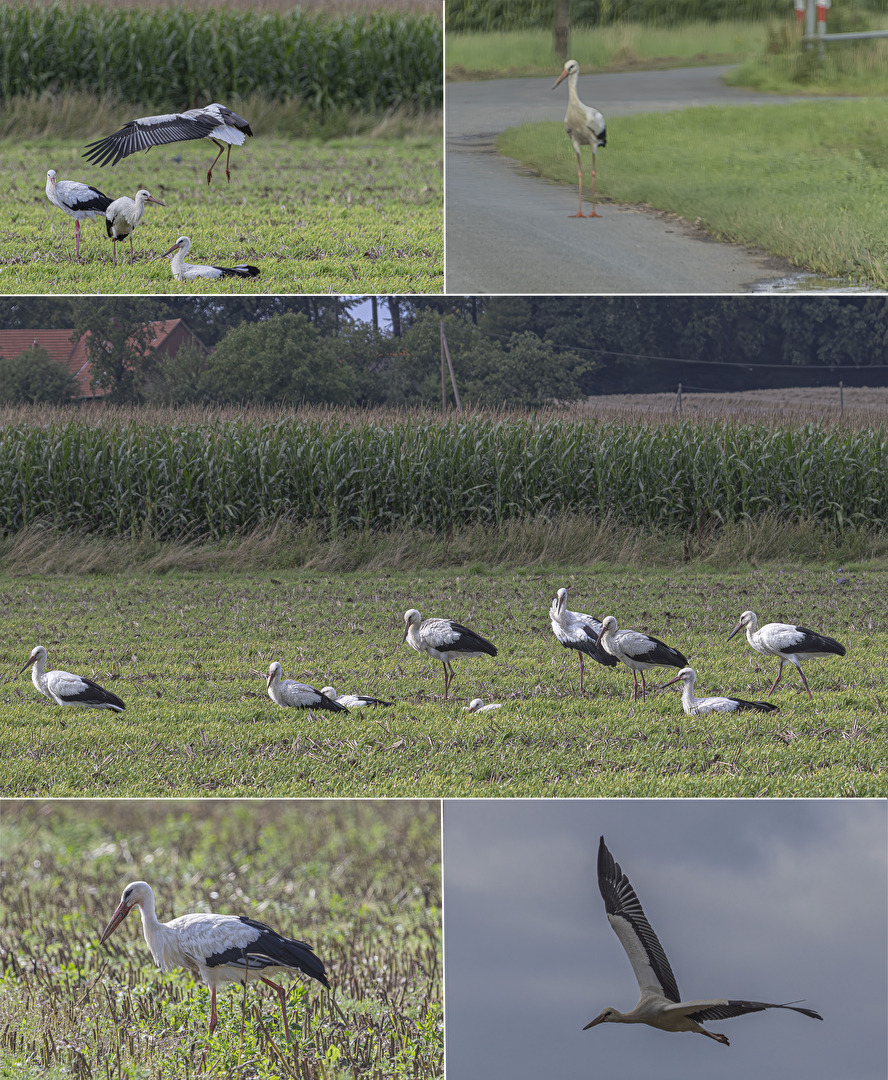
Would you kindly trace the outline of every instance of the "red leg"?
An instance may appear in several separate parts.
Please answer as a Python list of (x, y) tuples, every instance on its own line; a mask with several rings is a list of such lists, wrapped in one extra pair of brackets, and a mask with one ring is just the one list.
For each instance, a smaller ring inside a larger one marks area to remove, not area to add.
[(638, 693), (637, 678), (637, 671), (633, 668), (634, 689), (633, 696), (633, 700), (637, 700)]
[(79, 259), (80, 228), (79, 220), (75, 219), (75, 259)]
[(580, 671), (580, 693), (583, 694), (583, 684), (584, 668), (583, 653), (579, 651)]
[(226, 176), (229, 183), (230, 183), (230, 173), (229, 169), (230, 155), (231, 144), (229, 144), (226, 159)]
[(583, 217), (587, 216), (582, 211), (582, 176), (580, 154), (577, 152), (578, 185), (579, 187), (579, 208), (577, 213), (569, 216), (574, 217)]
[(779, 666), (778, 675), (769, 692), (769, 697), (771, 693), (772, 694), (779, 683), (781, 679), (784, 662), (785, 661), (781, 658)]
[(589, 217), (600, 217), (595, 210), (596, 200), (596, 158), (595, 151), (593, 148), (592, 186), (592, 213), (585, 216)]
[[(207, 180), (208, 186), (211, 182), (212, 171), (222, 154), (225, 148), (225, 145), (220, 143), (215, 139), (211, 139), (219, 148), (219, 152), (210, 167), (207, 174)], [(229, 150), (230, 152), (230, 145)]]
[(289, 1042), (289, 1036), (288, 1021), (285, 1001), (286, 993), (284, 987), (275, 983), (263, 976), (260, 976), (261, 980), (276, 990), (279, 996), (281, 1007), (284, 1026), (285, 1040)]
[(132, 231), (129, 236), (129, 240), (131, 252), (130, 265), (132, 266), (134, 263), (133, 242), (132, 241)]
[(641, 677), (642, 687), (642, 701), (646, 700), (646, 686), (644, 673), (643, 669), (640, 673)]
[(216, 986), (211, 986), (211, 1011), (209, 1029), (209, 1033), (212, 1034), (217, 1026), (216, 992)]
[(813, 699), (813, 695), (810, 690), (810, 688), (805, 677), (800, 665), (796, 665), (800, 676), (805, 687), (808, 692), (810, 697)]

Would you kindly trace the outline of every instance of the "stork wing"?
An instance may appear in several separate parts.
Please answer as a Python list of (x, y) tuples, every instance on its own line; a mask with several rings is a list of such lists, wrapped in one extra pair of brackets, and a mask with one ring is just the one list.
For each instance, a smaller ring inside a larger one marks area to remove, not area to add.
[(636, 976), (641, 992), (653, 991), (676, 1003), (680, 1002), (680, 995), (669, 962), (655, 933), (648, 922), (635, 891), (606, 846), (602, 835), (600, 842), (597, 865), (599, 886), (609, 920), (628, 956)]
[(680, 1010), (684, 1015), (697, 1022), (711, 1021), (724, 1019), (773, 1008), (783, 1008), (799, 1012), (809, 1017), (822, 1020), (822, 1016), (813, 1010), (797, 1007), (791, 1004), (777, 1004), (738, 1000), (713, 1000), (683, 1003)]
[(110, 163), (115, 166), (121, 159), (140, 150), (146, 150), (153, 146), (206, 137), (219, 126), (211, 116), (193, 117), (182, 114), (165, 114), (137, 119), (124, 124), (120, 130), (102, 139), (87, 145), (83, 157), (100, 166)]

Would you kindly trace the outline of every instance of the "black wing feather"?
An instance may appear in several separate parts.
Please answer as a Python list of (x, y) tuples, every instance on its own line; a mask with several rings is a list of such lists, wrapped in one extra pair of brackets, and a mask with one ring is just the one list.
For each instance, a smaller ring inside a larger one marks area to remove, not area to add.
[(776, 1004), (736, 1000), (729, 1000), (723, 1005), (713, 1006), (688, 1015), (690, 1019), (699, 1022), (711, 1021), (725, 1019), (773, 1008), (783, 1008), (793, 1010), (815, 1019), (822, 1020), (822, 1016), (813, 1010), (802, 1008), (787, 1004)]
[(118, 131), (102, 139), (87, 145), (83, 157), (101, 167), (109, 163), (114, 165), (127, 156), (143, 149), (148, 149), (152, 146), (207, 137), (219, 124), (209, 118), (187, 119), (177, 114), (150, 125), (146, 125), (147, 118), (128, 122)]
[(450, 628), (460, 636), (456, 641), (437, 647), (444, 651), (448, 652), (455, 651), (481, 652), (493, 656), (497, 656), (497, 650), (494, 645), (473, 631), (453, 621), (449, 621)]
[(205, 958), (203, 962), (209, 967), (229, 965), (247, 968), (292, 967), (302, 971), (329, 988), (324, 965), (307, 943), (284, 937), (268, 926), (242, 915), (238, 921), (259, 931), (256, 941), (245, 947), (233, 947)]

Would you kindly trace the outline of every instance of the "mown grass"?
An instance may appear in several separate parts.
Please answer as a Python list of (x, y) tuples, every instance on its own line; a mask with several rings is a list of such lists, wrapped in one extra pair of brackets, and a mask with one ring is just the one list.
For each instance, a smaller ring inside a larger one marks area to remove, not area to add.
[[(593, 570), (492, 568), (481, 563), (439, 571), (381, 569), (353, 574), (286, 569), (247, 573), (4, 577), (0, 582), (4, 616), (0, 642), (7, 663), (0, 703), (0, 755), (4, 796), (278, 795), (283, 796), (786, 796), (885, 795), (888, 682), (884, 659), (888, 636), (883, 598), (888, 584), (885, 562), (845, 564), (840, 585), (833, 565), (779, 563), (717, 571), (697, 562), (663, 571), (601, 564)], [(776, 671), (741, 640), (725, 641), (743, 609), (753, 608), (763, 620), (795, 621), (840, 638), (849, 655), (808, 665), (814, 698), (803, 693), (791, 673), (774, 696), (780, 713), (686, 718), (672, 693), (633, 703), (629, 671), (588, 666), (585, 697), (577, 695), (577, 658), (555, 642), (546, 612), (558, 586), (570, 586), (570, 605), (655, 634), (682, 650), (698, 672), (700, 693), (729, 693), (752, 699), (766, 694)], [(451, 702), (444, 703), (441, 667), (402, 645), (404, 609), (459, 619), (494, 641), (501, 654), (458, 664)], [(37, 642), (47, 646), (51, 665), (91, 675), (123, 697), (128, 709), (118, 717), (61, 709), (38, 696), (20, 668)], [(264, 671), (277, 658), (291, 678), (395, 700), (392, 709), (316, 715), (279, 709), (265, 696)], [(474, 696), (505, 703), (498, 712), (470, 715), (461, 708)]]
[[(883, 132), (888, 118), (888, 104), (883, 99), (737, 108), (710, 107), (618, 118), (608, 122), (608, 146), (599, 156), (598, 190), (603, 199), (619, 203), (642, 204), (678, 214), (718, 238), (760, 248), (812, 271), (867, 282), (882, 288), (888, 286), (888, 176)], [(560, 123), (524, 125), (501, 134), (497, 149), (542, 174), (559, 180), (576, 190), (576, 160)]]
[[(338, 139), (325, 142), (263, 138), (258, 136), (233, 149), (230, 185), (217, 165), (210, 187), (205, 173), (216, 152), (205, 139), (154, 149), (146, 156), (134, 155), (112, 168), (98, 169), (81, 160), (82, 143), (43, 140), (0, 143), (0, 164), (10, 188), (0, 214), (0, 289), (5, 293), (322, 293), (327, 292), (386, 293), (439, 292), (443, 287), (443, 181), (440, 136), (432, 130), (427, 137)], [(117, 271), (112, 270), (110, 245), (101, 220), (84, 224), (80, 264), (74, 262), (73, 222), (45, 198), (45, 171), (51, 167), (64, 177), (89, 183), (115, 198), (144, 186), (167, 206), (149, 206), (134, 236), (135, 265), (130, 268), (128, 245), (119, 245)], [(158, 257), (184, 233), (192, 238), (191, 262), (224, 266), (248, 263), (259, 266), (262, 277), (181, 283), (173, 280), (168, 261)]]
[[(424, 802), (289, 802), (165, 801), (3, 802), (2, 875), (3, 972), (0, 981), (0, 1075), (7, 1077), (191, 1077), (317, 1078), (441, 1076), (443, 1055), (439, 807)], [(208, 1036), (209, 992), (183, 971), (164, 974), (155, 969), (133, 913), (104, 947), (97, 942), (127, 882), (143, 878), (153, 885), (162, 921), (193, 910), (245, 914), (312, 945), (327, 967), (331, 992), (304, 978), (286, 979), (291, 1041), (285, 1043), (277, 996), (259, 983), (223, 988), (218, 996), (219, 1027)]]

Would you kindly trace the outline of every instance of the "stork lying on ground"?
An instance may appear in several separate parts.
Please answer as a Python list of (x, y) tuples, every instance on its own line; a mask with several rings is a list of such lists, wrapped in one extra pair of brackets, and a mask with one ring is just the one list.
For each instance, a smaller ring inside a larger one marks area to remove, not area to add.
[(502, 708), (502, 703), (490, 703), (484, 704), (482, 698), (476, 698), (471, 700), (468, 706), (463, 707), (463, 711), (468, 711), (473, 713), (478, 712), (494, 711)]
[(231, 982), (245, 983), (260, 979), (276, 991), (280, 1000), (285, 1039), (290, 1041), (284, 987), (268, 978), (266, 974), (292, 974), (302, 972), (329, 988), (324, 965), (307, 943), (284, 937), (266, 925), (245, 916), (204, 913), (185, 914), (165, 923), (157, 920), (153, 891), (145, 881), (138, 881), (128, 885), (124, 890), (119, 904), (101, 935), (100, 944), (104, 944), (116, 928), (136, 905), (140, 910), (143, 933), (154, 963), (165, 973), (180, 966), (198, 976), (210, 987), (211, 1003), (209, 1030), (211, 1035), (217, 1025), (216, 991), (218, 986)]
[(646, 696), (644, 672), (652, 667), (669, 666), (680, 668), (687, 666), (687, 660), (683, 654), (654, 637), (632, 630), (620, 630), (614, 616), (606, 616), (602, 621), (602, 628), (597, 639), (607, 652), (632, 669), (634, 680), (634, 700), (638, 697), (637, 675), (641, 673), (642, 691), (642, 701)]
[(445, 681), (445, 700), (448, 700), (449, 686), (453, 676), (452, 661), (458, 657), (474, 657), (484, 655), (497, 656), (497, 649), (493, 644), (471, 630), (449, 619), (431, 618), (424, 620), (416, 609), (408, 609), (404, 615), (405, 627), (404, 638), (412, 648), (442, 662)]
[(282, 680), (282, 668), (280, 663), (276, 661), (270, 664), (267, 676), (267, 691), (270, 698), (279, 706), (286, 707), (335, 711), (348, 711), (345, 706), (309, 685), (292, 680)]
[(394, 703), (367, 696), (359, 695), (337, 695), (333, 687), (323, 687), (321, 693), (331, 699), (349, 709), (371, 706), (390, 707)]
[(757, 629), (757, 615), (749, 610), (743, 612), (727, 640), (732, 638), (744, 627), (749, 645), (759, 653), (777, 656), (779, 660), (778, 675), (769, 692), (770, 696), (781, 680), (784, 663), (788, 661), (795, 666), (808, 693), (814, 698), (801, 667), (801, 659), (807, 660), (830, 654), (845, 656), (846, 648), (834, 639), (818, 634), (802, 626), (779, 623), (769, 623)]
[(187, 263), (184, 259), (191, 247), (191, 240), (186, 236), (180, 236), (175, 244), (163, 253), (163, 257), (176, 252), (171, 262), (171, 270), (175, 279), (182, 281), (191, 281), (199, 278), (216, 279), (223, 277), (229, 277), (252, 278), (260, 276), (260, 271), (257, 267), (246, 264), (240, 264), (231, 268), (225, 268), (207, 265), (199, 265)]
[(45, 671), (47, 653), (45, 647), (38, 645), (32, 651), (28, 660), (18, 674), (22, 673), (33, 664), (31, 676), (33, 684), (38, 691), (60, 705), (77, 706), (85, 708), (106, 709), (119, 713), (125, 709), (125, 704), (117, 695), (101, 687), (90, 679), (61, 670)]
[(708, 999), (683, 1002), (667, 957), (643, 910), (635, 891), (606, 846), (602, 835), (600, 842), (597, 867), (599, 888), (609, 921), (625, 949), (639, 984), (640, 998), (635, 1008), (626, 1014), (612, 1008), (605, 1008), (598, 1017), (585, 1026), (584, 1031), (603, 1023), (642, 1023), (666, 1031), (686, 1031), (699, 1033), (725, 1045), (730, 1045), (726, 1035), (713, 1033), (700, 1026), (702, 1022), (719, 1020), (770, 1009), (788, 1009), (822, 1021), (818, 1012), (790, 1004), (778, 1004), (732, 999)]
[(151, 195), (146, 189), (140, 189), (133, 200), (125, 195), (111, 203), (105, 211), (107, 236), (112, 240), (112, 266), (116, 268), (116, 242), (129, 237), (131, 253), (130, 266), (134, 262), (133, 252), (132, 233), (141, 221), (147, 202), (165, 207), (165, 203)]
[(674, 678), (657, 689), (662, 690), (680, 681), (683, 683), (681, 699), (684, 712), (689, 715), (703, 715), (714, 712), (732, 712), (750, 710), (764, 712), (778, 711), (778, 706), (760, 701), (749, 701), (742, 699), (716, 696), (703, 698), (697, 698), (694, 694), (694, 687), (696, 679), (696, 671), (691, 667), (683, 667)]
[(578, 650), (580, 666), (580, 693), (583, 693), (584, 653), (603, 666), (615, 666), (619, 662), (617, 657), (607, 652), (599, 642), (602, 625), (595, 617), (581, 612), (575, 612), (566, 608), (567, 590), (563, 587), (558, 589), (557, 593), (551, 604), (549, 614), (553, 632), (563, 647)]
[(75, 220), (75, 259), (79, 259), (80, 221), (103, 216), (113, 201), (96, 188), (80, 182), (67, 180), (57, 180), (55, 170), (51, 169), (47, 171), (46, 193), (47, 199)]

